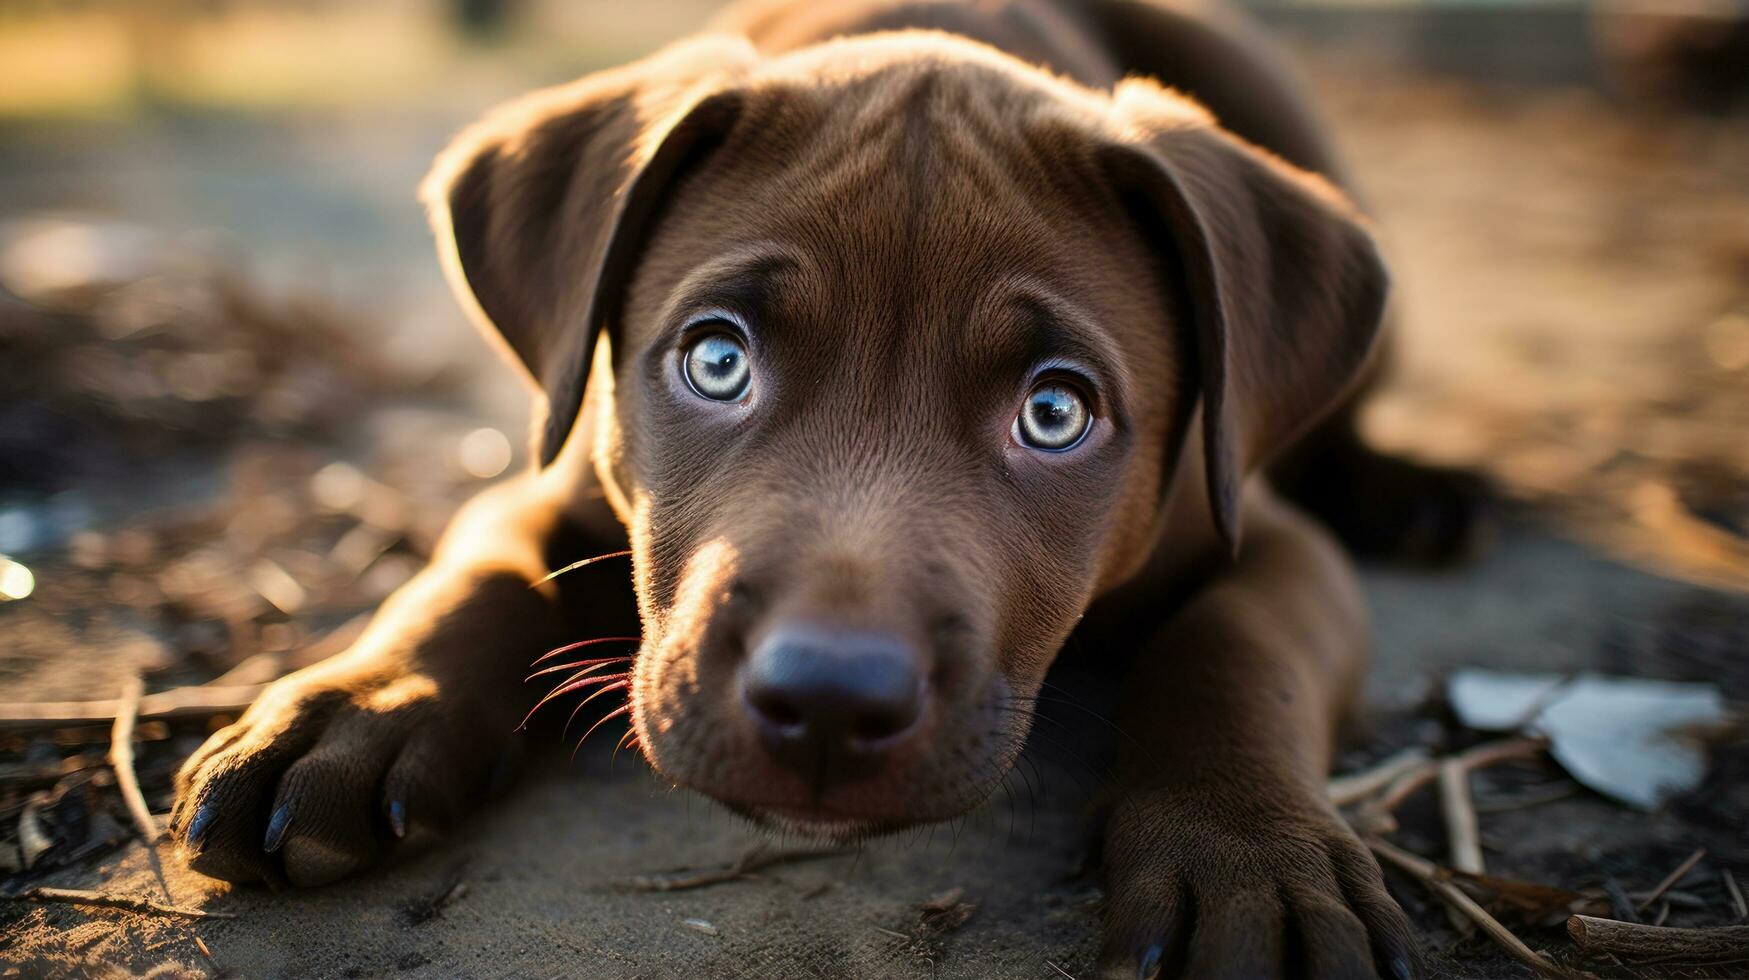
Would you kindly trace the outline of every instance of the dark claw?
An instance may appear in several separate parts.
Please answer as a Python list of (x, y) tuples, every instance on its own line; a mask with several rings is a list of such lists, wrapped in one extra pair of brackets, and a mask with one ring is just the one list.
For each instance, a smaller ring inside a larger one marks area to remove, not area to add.
[(387, 809), (387, 817), (394, 836), (399, 839), (405, 838), (407, 832), (406, 817), (406, 807), (404, 801), (397, 799), (389, 802)]
[(209, 830), (217, 811), (214, 802), (209, 800), (200, 805), (189, 823), (185, 840), (187, 845), (192, 848), (198, 848)]
[(1375, 953), (1384, 965), (1387, 973), (1394, 980), (1416, 980), (1416, 958), (1412, 949), (1408, 947), (1402, 939), (1389, 935), (1376, 938)]
[(1157, 944), (1145, 950), (1139, 962), (1137, 976), (1138, 980), (1153, 980), (1158, 977), (1163, 953), (1163, 947)]
[(292, 817), (292, 804), (288, 801), (276, 809), (272, 815), (265, 835), (264, 850), (269, 853), (277, 851), (283, 845)]
[(1375, 954), (1384, 964), (1392, 980), (1413, 980), (1416, 976), (1414, 951), (1399, 937), (1387, 934), (1376, 938)]

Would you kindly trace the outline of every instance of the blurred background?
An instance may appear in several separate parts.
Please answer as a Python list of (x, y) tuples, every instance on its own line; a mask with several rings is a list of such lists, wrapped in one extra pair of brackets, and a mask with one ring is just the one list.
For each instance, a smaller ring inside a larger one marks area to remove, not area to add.
[[(455, 504), (523, 459), (526, 392), (467, 326), (443, 284), (413, 187), (452, 132), (500, 99), (634, 58), (699, 26), (717, 4), (686, 0), (0, 0), (0, 703), (36, 706), (60, 727), (0, 720), (0, 875), (91, 874), (127, 837), (108, 800), (98, 727), (80, 728), (77, 703), (114, 695), (137, 676), (155, 693), (193, 684), (242, 690), (345, 647), (373, 605), (416, 570)], [(1733, 703), (1749, 700), (1749, 138), (1749, 0), (1254, 0), (1244, 6), (1281, 41), (1322, 104), (1384, 237), (1398, 285), (1398, 371), (1366, 421), (1377, 441), (1427, 459), (1483, 469), (1507, 501), (1500, 542), (1484, 559), (1455, 573), (1367, 570), (1382, 637), (1369, 706), (1381, 720), (1359, 762), (1399, 741), (1432, 741), (1442, 672), (1461, 665), (1635, 674), (1715, 683)], [(1749, 811), (1749, 755), (1739, 745), (1664, 823), (1585, 824), (1607, 862), (1652, 878), (1698, 834), (1743, 863), (1740, 815)], [(154, 808), (166, 808), (173, 769), (227, 714), (145, 722), (140, 776)], [(32, 931), (34, 956), (78, 936), (90, 954), (140, 966), (160, 947), (86, 919), (8, 918)], [(1061, 922), (1027, 925), (1016, 946), (1047, 935), (1071, 959), (1090, 942), (1090, 918), (1071, 898)], [(1569, 840), (1525, 844), (1521, 873), (1551, 873)], [(274, 944), (237, 940), (271, 973)], [(316, 907), (309, 921), (342, 931), (353, 926)], [(415, 946), (432, 970), (455, 963)], [(611, 836), (572, 850), (621, 849)]]

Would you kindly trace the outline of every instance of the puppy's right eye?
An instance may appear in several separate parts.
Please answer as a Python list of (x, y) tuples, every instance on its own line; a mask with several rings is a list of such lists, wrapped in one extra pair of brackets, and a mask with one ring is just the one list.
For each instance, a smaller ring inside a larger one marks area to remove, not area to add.
[(682, 368), (688, 384), (695, 393), (707, 399), (718, 401), (734, 401), (742, 397), (750, 385), (751, 371), (747, 349), (742, 341), (733, 334), (718, 332), (707, 334), (692, 342), (683, 353)]

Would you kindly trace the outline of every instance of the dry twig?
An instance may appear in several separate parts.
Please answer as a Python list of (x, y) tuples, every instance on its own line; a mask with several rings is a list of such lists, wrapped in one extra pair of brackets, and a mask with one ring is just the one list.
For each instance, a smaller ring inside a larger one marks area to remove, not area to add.
[(1327, 795), (1334, 806), (1343, 807), (1361, 802), (1383, 789), (1404, 773), (1417, 769), (1429, 760), (1428, 752), (1418, 747), (1411, 747), (1395, 754), (1369, 769), (1330, 780), (1327, 786)]
[(113, 725), (108, 758), (116, 776), (117, 786), (125, 801), (131, 817), (146, 844), (151, 845), (159, 839), (160, 832), (140, 789), (134, 762), (133, 738), (136, 719), (144, 691), (144, 681), (136, 675), (130, 679), (119, 702), (120, 706)]
[(1580, 949), (1588, 954), (1605, 953), (1633, 959), (1657, 958), (1692, 963), (1731, 961), (1749, 957), (1749, 926), (1733, 926), (1703, 929), (1661, 927), (1575, 914), (1568, 921), (1568, 933)]
[[(139, 700), (137, 717), (143, 721), (190, 717), (200, 717), (241, 712), (253, 702), (266, 685), (238, 686), (188, 686), (145, 696)], [(0, 731), (38, 731), (114, 722), (125, 705), (119, 699), (81, 702), (0, 703)]]
[(149, 900), (90, 891), (37, 886), (15, 896), (8, 896), (11, 900), (97, 906), (148, 914), (158, 914), (200, 919), (223, 919), (236, 918), (233, 914), (169, 905)]
[(1529, 947), (1449, 879), (1448, 875), (1433, 863), (1375, 837), (1368, 837), (1367, 844), (1378, 856), (1415, 877), (1437, 896), (1467, 916), (1499, 943), (1508, 954), (1545, 976), (1569, 979), (1573, 974), (1557, 965)]
[(1520, 910), (1528, 920), (1541, 921), (1555, 914), (1567, 915), (1578, 909), (1575, 903), (1585, 902), (1588, 896), (1583, 893), (1554, 886), (1485, 874), (1473, 874), (1450, 869), (1450, 877), (1459, 884), (1468, 886), (1472, 893), (1479, 890), (1490, 892), (1496, 900)]
[[(1473, 874), (1484, 874), (1486, 869), (1480, 843), (1478, 821), (1471, 798), (1468, 770), (1454, 757), (1441, 761), (1437, 776), (1442, 817), (1447, 836), (1450, 866), (1457, 871)], [(1458, 909), (1448, 908), (1452, 925), (1467, 937), (1473, 927), (1469, 918)]]
[(1605, 879), (1604, 891), (1609, 903), (1611, 911), (1616, 919), (1638, 923), (1640, 919), (1635, 904), (1619, 881), (1613, 878)]
[(1480, 842), (1477, 816), (1474, 810), (1468, 780), (1468, 771), (1454, 760), (1448, 760), (1441, 764), (1439, 779), (1442, 818), (1448, 837), (1451, 868), (1473, 874), (1484, 874), (1486, 870)]
[(1702, 847), (1693, 852), (1687, 859), (1660, 882), (1637, 906), (1637, 911), (1642, 912), (1646, 911), (1672, 887), (1694, 868), (1706, 854), (1706, 849)]
[(880, 926), (873, 926), (875, 930), (888, 936), (908, 942), (913, 938), (901, 932)]
[(1508, 798), (1494, 800), (1476, 805), (1475, 809), (1478, 815), (1502, 813), (1544, 805), (1560, 801), (1575, 796), (1579, 788), (1574, 784), (1569, 783), (1555, 786), (1545, 791), (1528, 793)]
[(1416, 791), (1437, 779), (1443, 767), (1450, 763), (1466, 772), (1489, 767), (1503, 762), (1533, 757), (1541, 753), (1548, 746), (1545, 739), (1533, 737), (1507, 739), (1484, 743), (1444, 760), (1428, 760), (1405, 770), (1388, 784), (1378, 796), (1363, 809), (1371, 814), (1388, 814)]
[(792, 851), (774, 851), (761, 844), (747, 849), (734, 863), (725, 867), (685, 874), (637, 876), (620, 883), (619, 888), (626, 891), (641, 892), (664, 892), (688, 890), (753, 877), (756, 872), (770, 866), (836, 856), (845, 852), (837, 849)]
[(1749, 903), (1746, 903), (1744, 894), (1730, 869), (1721, 869), (1721, 875), (1732, 901), (1735, 917), (1740, 920), (1749, 919)]

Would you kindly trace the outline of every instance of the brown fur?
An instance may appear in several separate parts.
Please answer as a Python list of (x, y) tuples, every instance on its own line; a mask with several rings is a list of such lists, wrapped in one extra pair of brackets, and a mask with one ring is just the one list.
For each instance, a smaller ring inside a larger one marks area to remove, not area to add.
[[(1133, 2), (782, 3), (736, 7), (713, 34), (497, 110), (444, 152), (425, 190), (457, 293), (530, 375), (545, 410), (535, 469), (469, 505), (431, 567), (394, 598), (351, 653), (286, 679), (185, 766), (175, 826), (195, 867), (225, 878), (322, 883), (374, 861), (401, 833), (440, 828), (476, 798), (531, 699), (518, 674), (554, 645), (618, 631), (600, 578), (541, 581), (550, 567), (629, 545), (642, 643), (628, 676), (632, 728), (653, 766), (755, 819), (835, 835), (869, 833), (962, 814), (998, 786), (1028, 734), (1031, 700), (1072, 631), (1135, 655), (1117, 722), (1129, 734), (1109, 794), (1105, 968), (1115, 974), (1401, 976), (1412, 958), (1404, 920), (1382, 889), (1376, 866), (1321, 795), (1335, 721), (1361, 673), (1368, 626), (1354, 575), (1329, 537), (1256, 478), (1264, 466), (1348, 397), (1375, 349), (1387, 279), (1363, 220), (1327, 180), (1285, 161), (1328, 162), (1315, 126), (1253, 44), (1204, 17)], [(929, 691), (916, 730), (871, 762), (801, 771), (765, 749), (736, 683), (749, 651), (781, 624), (804, 621), (892, 636), (916, 657)], [(1061, 455), (1025, 449), (1007, 431), (1038, 370), (1067, 366), (1087, 379), (1096, 422), (1085, 441)], [(706, 403), (676, 370), (689, 321), (712, 311), (746, 325), (756, 381), (741, 403)], [(1131, 46), (1147, 34), (1204, 54), (1170, 82), (1208, 96), (1216, 114), (1138, 72)], [(1224, 104), (1248, 122), (1249, 142), (1216, 123)]]

